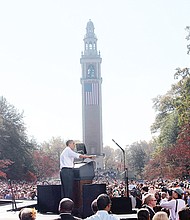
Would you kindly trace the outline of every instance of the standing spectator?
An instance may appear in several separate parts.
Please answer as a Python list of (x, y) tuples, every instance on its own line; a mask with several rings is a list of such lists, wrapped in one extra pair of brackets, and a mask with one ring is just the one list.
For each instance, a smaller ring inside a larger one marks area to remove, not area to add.
[(161, 198), (161, 194), (158, 192), (155, 193), (155, 199), (156, 197), (157, 201), (156, 205), (160, 205)]
[(137, 219), (140, 220), (150, 220), (150, 214), (148, 210), (149, 209), (143, 208), (142, 208), (138, 210), (137, 215)]
[(144, 200), (142, 208), (143, 206), (143, 208), (147, 208), (150, 214), (150, 220), (152, 220), (153, 217), (155, 213), (154, 208), (156, 205), (157, 200), (156, 199), (154, 195), (155, 194), (148, 194), (144, 197), (143, 202)]
[(94, 199), (91, 204), (91, 208), (94, 214), (98, 211), (97, 203), (97, 199)]
[(79, 220), (81, 219), (72, 215), (72, 212), (74, 208), (74, 203), (71, 199), (67, 198), (63, 198), (60, 202), (59, 205), (59, 209), (60, 217), (54, 220)]
[(190, 208), (188, 207), (186, 207), (182, 209), (178, 212), (179, 216), (179, 220), (190, 220)]
[(85, 219), (88, 220), (101, 220), (99, 219), (106, 220), (117, 220), (117, 218), (110, 214), (109, 214), (111, 207), (111, 201), (110, 197), (106, 194), (100, 194), (97, 198), (97, 203), (98, 211), (93, 215)]
[(171, 220), (176, 220), (176, 219), (178, 220), (179, 218), (178, 214), (179, 210), (180, 210), (185, 207), (185, 202), (186, 201), (182, 200), (183, 191), (181, 190), (183, 189), (177, 188), (173, 191), (172, 192), (172, 196), (170, 199), (168, 195), (167, 196), (168, 199), (165, 199), (167, 198), (161, 200), (160, 205), (161, 207), (169, 209), (170, 216), (169, 214), (169, 216)]

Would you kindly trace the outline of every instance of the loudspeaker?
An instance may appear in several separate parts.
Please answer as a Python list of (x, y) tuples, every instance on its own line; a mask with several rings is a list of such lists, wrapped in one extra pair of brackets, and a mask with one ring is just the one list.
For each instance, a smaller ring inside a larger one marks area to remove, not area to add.
[(92, 201), (97, 198), (100, 194), (105, 193), (106, 193), (106, 184), (87, 184), (83, 185), (83, 190), (82, 194), (83, 200), (83, 218), (85, 218), (90, 216), (95, 213), (92, 212), (91, 205)]
[(111, 198), (112, 203), (111, 208), (111, 212), (114, 214), (129, 214), (133, 213), (132, 210), (132, 205), (131, 198), (129, 197), (115, 197)]
[(58, 209), (60, 200), (61, 200), (61, 185), (37, 185), (37, 203), (38, 211), (41, 213), (45, 213), (49, 212), (57, 214), (59, 213)]

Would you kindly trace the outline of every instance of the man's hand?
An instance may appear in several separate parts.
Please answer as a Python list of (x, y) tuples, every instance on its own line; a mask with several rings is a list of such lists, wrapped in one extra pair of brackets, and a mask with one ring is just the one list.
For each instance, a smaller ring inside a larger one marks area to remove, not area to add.
[(89, 155), (88, 159), (89, 158), (93, 160), (96, 158), (96, 155)]

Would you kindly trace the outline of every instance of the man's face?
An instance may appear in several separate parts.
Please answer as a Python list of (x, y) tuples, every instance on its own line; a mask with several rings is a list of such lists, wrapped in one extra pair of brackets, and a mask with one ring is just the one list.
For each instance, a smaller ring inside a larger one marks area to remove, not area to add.
[(172, 191), (172, 196), (175, 200), (176, 199), (178, 198), (178, 194), (174, 191)]
[(156, 204), (157, 201), (155, 197), (151, 197), (150, 204), (148, 204), (152, 207), (155, 207), (156, 205)]
[(73, 141), (69, 143), (69, 146), (73, 151), (75, 147), (75, 142)]

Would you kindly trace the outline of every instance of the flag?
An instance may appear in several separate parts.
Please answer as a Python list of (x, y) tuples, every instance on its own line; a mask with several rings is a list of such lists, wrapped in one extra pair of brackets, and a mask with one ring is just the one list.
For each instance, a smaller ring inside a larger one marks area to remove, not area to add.
[(97, 83), (85, 83), (84, 86), (84, 91), (85, 101), (85, 105), (99, 105), (99, 84)]

